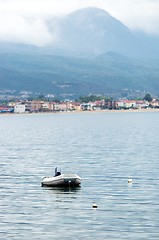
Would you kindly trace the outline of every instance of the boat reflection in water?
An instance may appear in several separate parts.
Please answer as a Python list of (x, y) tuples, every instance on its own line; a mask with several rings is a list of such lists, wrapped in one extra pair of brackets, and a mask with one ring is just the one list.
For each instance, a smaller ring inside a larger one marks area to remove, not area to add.
[(43, 190), (47, 190), (51, 191), (50, 190), (54, 192), (55, 194), (59, 194), (63, 193), (68, 194), (75, 193), (81, 190), (81, 186), (80, 185), (78, 186), (72, 186), (68, 187), (70, 186), (60, 187), (52, 187), (44, 185), (43, 188)]

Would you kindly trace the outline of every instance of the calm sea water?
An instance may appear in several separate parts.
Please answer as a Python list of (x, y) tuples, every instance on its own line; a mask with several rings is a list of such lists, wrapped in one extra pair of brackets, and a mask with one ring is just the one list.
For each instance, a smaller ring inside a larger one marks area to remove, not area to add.
[[(56, 239), (150, 239), (159, 239), (159, 113), (137, 113), (133, 112), (127, 113), (112, 112), (108, 113), (56, 114), (15, 115), (0, 116), (0, 239), (27, 239), (47, 240)], [(82, 177), (83, 181), (81, 187), (77, 189), (57, 189), (41, 187), (41, 177), (53, 175), (55, 166), (61, 167), (63, 173), (76, 173)], [(133, 184), (128, 184), (128, 178), (133, 178)], [(93, 203), (98, 205), (97, 209), (92, 208)]]

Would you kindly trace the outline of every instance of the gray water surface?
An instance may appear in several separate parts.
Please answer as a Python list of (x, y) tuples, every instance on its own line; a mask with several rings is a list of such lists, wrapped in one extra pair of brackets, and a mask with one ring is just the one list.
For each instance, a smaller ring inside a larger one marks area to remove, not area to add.
[[(48, 240), (55, 239), (140, 239), (159, 239), (159, 132), (159, 113), (140, 113), (132, 112), (128, 113), (112, 112), (108, 113), (54, 114), (16, 115), (0, 116), (0, 239), (13, 239), (17, 240), (32, 239)], [(53, 176), (56, 165), (60, 167), (63, 173), (75, 173), (82, 177), (83, 181), (81, 187), (76, 189), (41, 188), (41, 176)], [(133, 179), (132, 184), (128, 184), (129, 177)], [(93, 203), (98, 205), (97, 209), (92, 208)]]

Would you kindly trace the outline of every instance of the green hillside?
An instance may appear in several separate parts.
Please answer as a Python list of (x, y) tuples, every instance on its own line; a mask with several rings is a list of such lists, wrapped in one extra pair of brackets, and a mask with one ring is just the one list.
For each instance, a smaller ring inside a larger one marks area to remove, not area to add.
[(151, 60), (131, 59), (115, 53), (109, 53), (101, 55), (95, 58), (83, 59), (81, 58), (65, 57), (46, 55), (41, 55), (21, 54), (11, 53), (9, 54), (0, 54), (0, 90), (10, 89), (14, 89), (17, 91), (27, 91), (45, 93), (51, 93), (57, 95), (62, 94), (76, 96), (88, 94), (107, 94), (113, 92), (118, 92), (125, 88), (134, 90), (138, 90), (159, 94), (159, 60)]

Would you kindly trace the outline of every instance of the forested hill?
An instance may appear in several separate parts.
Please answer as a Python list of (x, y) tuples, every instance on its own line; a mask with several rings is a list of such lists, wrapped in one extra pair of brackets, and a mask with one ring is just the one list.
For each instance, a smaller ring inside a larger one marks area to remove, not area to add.
[(92, 93), (95, 94), (107, 94), (113, 92), (117, 92), (124, 88), (143, 91), (158, 94), (159, 86), (159, 82), (158, 78), (159, 74), (159, 60), (142, 60), (130, 58), (114, 53), (110, 53), (99, 55), (98, 57), (88, 58), (77, 58), (48, 55), (30, 54), (19, 54), (13, 53), (5, 54), (0, 54), (0, 90), (10, 89), (14, 89), (18, 91), (26, 91), (57, 94), (72, 96), (78, 96)]

